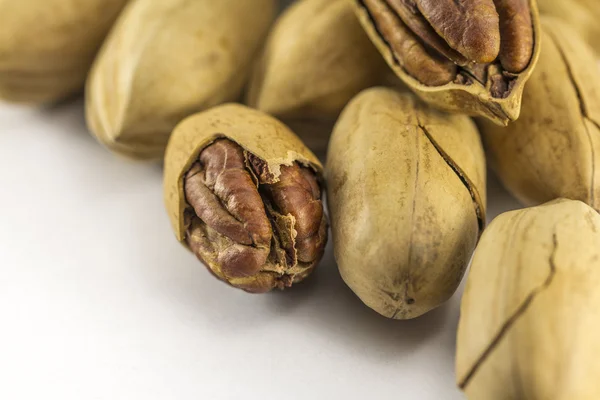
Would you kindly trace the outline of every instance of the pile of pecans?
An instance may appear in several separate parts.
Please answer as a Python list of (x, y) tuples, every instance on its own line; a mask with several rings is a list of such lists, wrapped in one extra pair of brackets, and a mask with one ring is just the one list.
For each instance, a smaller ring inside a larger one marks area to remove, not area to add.
[[(280, 14), (277, 0), (0, 0), (0, 100), (33, 104), (53, 103), (84, 90), (88, 130), (111, 151), (138, 160), (161, 160), (164, 164), (164, 197), (176, 239), (195, 254), (215, 277), (234, 287), (256, 294), (287, 288), (309, 277), (321, 259), (330, 233), (339, 270), (346, 284), (365, 304), (383, 316), (396, 319), (417, 318), (442, 304), (454, 294), (473, 258), (462, 303), (457, 345), (457, 382), (470, 399), (600, 399), (600, 171), (600, 66), (600, 1), (591, 0), (297, 0)], [(486, 160), (508, 190), (528, 208), (500, 215), (486, 228)]]

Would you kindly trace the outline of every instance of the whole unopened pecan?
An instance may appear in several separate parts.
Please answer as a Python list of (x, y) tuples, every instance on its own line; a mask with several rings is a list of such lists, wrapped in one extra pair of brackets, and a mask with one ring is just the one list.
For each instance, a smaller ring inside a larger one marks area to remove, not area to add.
[(82, 90), (86, 77), (99, 49), (128, 0), (0, 0), (0, 100), (28, 104), (56, 103)]
[(178, 123), (189, 115), (239, 98), (250, 74), (254, 59), (263, 44), (277, 9), (278, 0), (138, 0), (131, 1), (116, 23), (93, 65), (86, 84), (86, 121), (92, 135), (111, 151), (130, 158), (142, 160), (162, 159), (170, 134)]
[(255, 65), (252, 76), (248, 84), (246, 103), (250, 106), (282, 119), (316, 154), (325, 154), (330, 135), (336, 120), (343, 107), (361, 90), (377, 85), (401, 84), (367, 36), (354, 13), (352, 3), (345, 0), (301, 0), (293, 3), (276, 21), (267, 39), (262, 52)]
[(327, 238), (327, 222), (321, 198), (320, 163), (284, 125), (260, 112), (236, 105), (227, 105), (198, 114), (183, 122), (175, 131), (169, 145), (165, 162), (165, 186), (167, 201), (179, 238), (203, 261), (216, 276), (234, 286), (250, 292), (266, 292), (276, 287), (283, 288), (301, 280), (311, 272), (321, 258)]
[(522, 88), (537, 59), (537, 8), (533, 0), (355, 0), (357, 13), (363, 25), (394, 71), (421, 97), (439, 107), (488, 117), (498, 123), (505, 124), (518, 118)]

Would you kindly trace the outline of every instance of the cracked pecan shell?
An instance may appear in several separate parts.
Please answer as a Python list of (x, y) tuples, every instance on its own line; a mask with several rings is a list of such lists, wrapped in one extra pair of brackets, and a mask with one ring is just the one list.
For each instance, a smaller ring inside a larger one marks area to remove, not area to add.
[(460, 282), (485, 222), (485, 160), (477, 129), (468, 116), (450, 115), (427, 107), (413, 95), (384, 88), (373, 88), (360, 93), (344, 110), (332, 135), (327, 162), (328, 201), (335, 255), (342, 278), (365, 304), (386, 317), (400, 319), (415, 318), (442, 304), (454, 293)]
[(600, 338), (598, 331), (600, 316), (600, 218), (596, 211), (579, 201), (561, 199), (537, 207), (509, 212), (498, 216), (485, 231), (475, 252), (462, 301), (457, 340), (456, 367), (457, 382), (469, 399), (503, 400), (507, 399), (552, 400), (593, 399), (600, 398)]
[(561, 197), (584, 201), (595, 209), (600, 210), (600, 151), (600, 75), (595, 54), (571, 26), (555, 18), (542, 17), (544, 47), (540, 55), (540, 62), (525, 88), (521, 118), (507, 127), (500, 127), (485, 120), (478, 121), (489, 162), (507, 189), (525, 205), (536, 205)]
[(187, 119), (176, 128), (169, 143), (165, 159), (165, 192), (167, 208), (178, 239), (194, 252), (218, 278), (238, 288), (257, 293), (290, 286), (308, 276), (322, 257), (327, 238), (327, 219), (323, 209), (321, 166), (315, 157), (288, 128), (273, 118), (240, 105), (230, 104), (198, 114)]
[(540, 46), (538, 13), (536, 0), (354, 0), (355, 10), (363, 26), (394, 72), (417, 94), (425, 101), (441, 109), (485, 117), (502, 126), (519, 118), (522, 90), (536, 64)]

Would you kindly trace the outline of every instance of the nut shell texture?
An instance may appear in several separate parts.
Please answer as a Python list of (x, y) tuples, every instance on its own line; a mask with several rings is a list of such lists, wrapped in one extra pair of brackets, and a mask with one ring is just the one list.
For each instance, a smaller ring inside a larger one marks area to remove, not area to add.
[(544, 45), (539, 64), (525, 88), (521, 118), (504, 129), (484, 120), (478, 121), (490, 164), (508, 190), (524, 204), (535, 205), (561, 197), (580, 200), (600, 210), (600, 71), (593, 52), (572, 28), (563, 22), (552, 18), (544, 18)]
[(600, 215), (581, 201), (558, 200), (538, 207), (505, 213), (495, 219), (484, 233), (475, 253), (461, 304), (461, 316), (458, 331), (456, 369), (458, 383), (465, 391), (470, 400), (526, 399), (531, 400), (590, 400), (600, 398), (600, 335), (600, 236)]
[(93, 67), (87, 86), (86, 113), (89, 127), (100, 142), (119, 154), (138, 159), (161, 159), (170, 134), (178, 122), (192, 114), (225, 102), (237, 100), (249, 75), (252, 61), (267, 33), (275, 12), (276, 4), (275, 0), (194, 0), (139, 0), (130, 4), (119, 19)]
[(314, 118), (319, 119), (336, 118), (347, 103), (360, 91), (383, 82), (385, 75), (391, 72), (382, 58), (363, 30), (354, 13), (351, 4), (345, 0), (300, 0), (293, 4), (278, 20), (269, 36), (264, 51), (251, 80), (248, 98), (248, 105), (281, 118)]
[(327, 168), (328, 198), (336, 260), (343, 279), (365, 304), (386, 317), (401, 319), (417, 317), (445, 302), (454, 292), (460, 282), (485, 221), (485, 161), (477, 130), (471, 120), (464, 116), (446, 114), (430, 109), (411, 94), (401, 94), (390, 89), (375, 88), (361, 92), (344, 110), (335, 128), (329, 148)]
[(600, 24), (597, 22), (600, 21), (600, 3), (596, 0), (572, 0), (568, 1), (560, 0), (538, 0), (540, 12), (543, 15), (553, 16), (561, 19), (568, 23), (579, 32), (579, 33), (595, 51), (597, 56), (600, 56)]
[(0, 99), (20, 103), (44, 103), (57, 101), (82, 89), (89, 69), (97, 52), (111, 27), (127, 0), (0, 0)]

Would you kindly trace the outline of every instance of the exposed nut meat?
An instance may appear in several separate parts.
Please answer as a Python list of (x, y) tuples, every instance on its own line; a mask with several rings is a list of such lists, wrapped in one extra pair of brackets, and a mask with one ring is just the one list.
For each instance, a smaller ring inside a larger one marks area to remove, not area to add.
[(193, 165), (186, 177), (186, 197), (198, 217), (218, 233), (232, 240), (232, 244), (221, 251), (218, 257), (222, 268), (227, 275), (236, 277), (253, 275), (259, 272), (269, 253), (272, 231), (270, 223), (264, 211), (263, 202), (249, 173), (246, 169), (244, 155), (241, 148), (229, 141), (219, 140), (208, 147), (202, 152), (197, 163)]
[(403, 22), (393, 11), (388, 4), (381, 0), (364, 0), (365, 4), (377, 19), (378, 27), (382, 34), (390, 46), (399, 64), (411, 75), (421, 82), (433, 86), (437, 86), (446, 84), (452, 81), (456, 76), (456, 66), (449, 60), (445, 60), (433, 51), (429, 51), (407, 27)]
[(498, 12), (492, 0), (414, 0), (419, 10), (429, 22), (433, 28), (448, 44), (452, 48), (474, 63), (486, 63), (494, 61), (499, 54), (501, 41), (500, 36)]
[(314, 171), (295, 163), (291, 166), (281, 166), (281, 173), (277, 178), (271, 173), (264, 161), (245, 151), (237, 144), (227, 139), (220, 139), (207, 146), (185, 176), (185, 198), (194, 210), (187, 234), (187, 242), (194, 253), (207, 264), (215, 275), (235, 286), (253, 292), (264, 292), (276, 287), (285, 287), (304, 277), (322, 255), (326, 240), (327, 223), (321, 200), (321, 190)]
[(295, 165), (291, 167), (283, 166), (281, 172), (280, 181), (266, 186), (266, 190), (272, 200), (274, 207), (282, 213), (292, 215), (296, 223), (294, 227), (296, 231), (296, 245), (297, 257), (299, 261), (309, 263), (321, 257), (324, 247), (325, 235), (323, 231), (326, 227), (322, 203), (320, 199), (320, 190), (315, 175), (305, 168)]
[(421, 13), (418, 8), (414, 0), (390, 0), (389, 5), (401, 19), (407, 27), (413, 33), (427, 45), (433, 48), (447, 58), (459, 65), (464, 65), (468, 63), (468, 59), (458, 52), (450, 47), (446, 41), (437, 33)]
[(534, 31), (529, 0), (360, 0), (370, 17), (378, 33), (390, 49), (396, 62), (410, 75), (426, 86), (441, 86), (451, 82), (459, 84), (475, 81), (488, 88), (493, 86), (495, 90), (489, 93), (496, 98), (505, 98), (511, 92), (509, 82), (505, 80), (506, 91), (498, 91), (497, 76), (493, 78), (485, 72), (490, 66), (501, 65), (503, 72), (518, 74), (527, 68), (533, 55), (534, 43)]
[(507, 71), (513, 73), (518, 73), (524, 70), (528, 65), (532, 56), (534, 43), (534, 36), (531, 15), (528, 0), (494, 0), (498, 11), (500, 14), (500, 28), (502, 39), (500, 56), (499, 56), (502, 67)]

